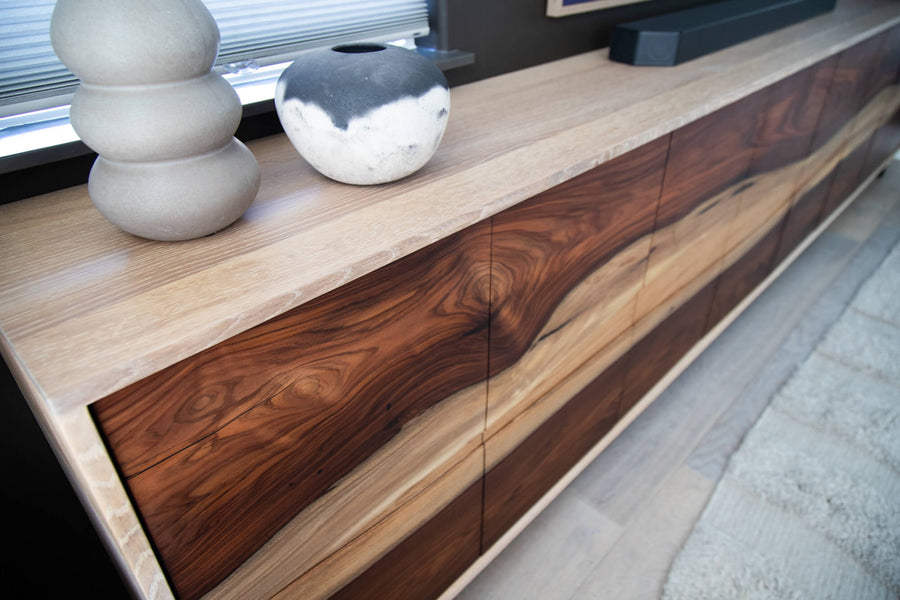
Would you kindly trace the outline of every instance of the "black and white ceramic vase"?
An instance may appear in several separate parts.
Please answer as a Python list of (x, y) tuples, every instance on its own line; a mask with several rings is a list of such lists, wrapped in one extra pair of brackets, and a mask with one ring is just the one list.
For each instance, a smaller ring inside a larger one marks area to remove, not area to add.
[(395, 46), (376, 44), (354, 44), (312, 51), (300, 57), (283, 72), (277, 84), (275, 102), (278, 115), (286, 134), (299, 153), (323, 175), (341, 182), (361, 185), (385, 183), (405, 177), (422, 168), (434, 154), (443, 136), (449, 116), (450, 100), (449, 86), (442, 72), (430, 61), (411, 50)]

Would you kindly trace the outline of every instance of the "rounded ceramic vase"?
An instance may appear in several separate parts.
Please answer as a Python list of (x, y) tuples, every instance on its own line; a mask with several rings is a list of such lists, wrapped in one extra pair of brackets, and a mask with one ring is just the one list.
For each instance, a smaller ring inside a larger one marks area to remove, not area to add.
[(206, 236), (226, 227), (239, 218), (254, 200), (260, 181), (258, 165), (252, 153), (233, 136), (242, 115), (241, 102), (231, 85), (212, 69), (217, 54), (220, 35), (217, 24), (201, 0), (156, 0), (147, 3), (136, 0), (57, 0), (51, 20), (51, 41), (59, 59), (82, 81), (71, 100), (70, 123), (86, 145), (99, 154), (88, 179), (88, 194), (100, 213), (123, 231), (152, 240), (177, 241)]
[(437, 66), (415, 52), (401, 47), (377, 44), (352, 44), (312, 51), (300, 57), (282, 73), (277, 85), (275, 99), (277, 113), (287, 136), (304, 159), (323, 175), (341, 182), (360, 185), (380, 184), (403, 178), (422, 168), (432, 157), (443, 136), (449, 115), (450, 95), (447, 80)]

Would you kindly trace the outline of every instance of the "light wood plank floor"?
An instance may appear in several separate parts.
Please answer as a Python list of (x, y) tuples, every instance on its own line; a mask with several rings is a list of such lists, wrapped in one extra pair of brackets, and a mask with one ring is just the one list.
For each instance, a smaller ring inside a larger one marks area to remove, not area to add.
[(577, 599), (654, 600), (660, 596), (669, 567), (713, 491), (732, 453), (781, 385), (806, 358), (865, 281), (900, 239), (900, 161), (894, 160), (883, 177), (876, 180), (731, 326), (486, 568), (458, 595), (459, 600), (528, 599), (555, 600)]

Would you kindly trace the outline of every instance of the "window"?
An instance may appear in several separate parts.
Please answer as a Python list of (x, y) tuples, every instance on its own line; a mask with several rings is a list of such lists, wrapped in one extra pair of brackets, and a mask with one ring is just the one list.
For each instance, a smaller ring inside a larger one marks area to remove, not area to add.
[[(395, 42), (414, 47), (413, 39), (429, 34), (429, 4), (424, 0), (203, 0), (217, 22), (221, 33), (220, 49), (216, 67), (235, 87), (245, 104), (273, 98), (275, 82), (282, 71), (298, 53), (312, 48), (354, 41)], [(78, 81), (57, 59), (50, 43), (49, 26), (55, 0), (4, 0), (0, 8), (0, 158), (78, 139), (68, 124), (68, 104)]]

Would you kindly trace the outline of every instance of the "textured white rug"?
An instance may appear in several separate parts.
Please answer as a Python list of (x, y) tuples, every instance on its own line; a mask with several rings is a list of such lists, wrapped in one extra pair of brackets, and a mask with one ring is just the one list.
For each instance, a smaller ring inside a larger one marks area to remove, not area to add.
[(742, 442), (694, 529), (672, 566), (663, 594), (664, 600), (740, 599), (893, 600), (900, 598), (900, 249), (898, 245), (868, 281), (811, 356), (786, 383)]

